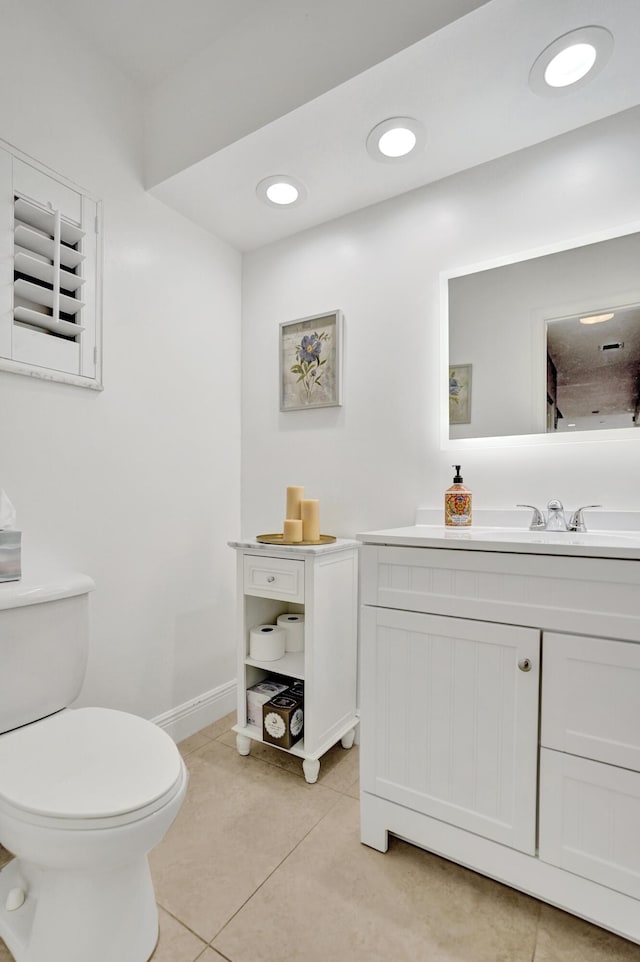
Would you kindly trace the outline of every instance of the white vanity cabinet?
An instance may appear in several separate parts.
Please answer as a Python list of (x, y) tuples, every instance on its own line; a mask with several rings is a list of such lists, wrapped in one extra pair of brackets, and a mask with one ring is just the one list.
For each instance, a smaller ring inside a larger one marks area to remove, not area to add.
[[(304, 680), (304, 737), (287, 749), (275, 747), (301, 759), (306, 782), (314, 783), (318, 777), (321, 756), (340, 740), (345, 749), (353, 745), (358, 720), (356, 708), (357, 662), (358, 565), (359, 543), (339, 538), (333, 543), (321, 546), (277, 546), (248, 541), (228, 543), (237, 550), (237, 616), (237, 723), (234, 727), (238, 753), (248, 755), (253, 741), (262, 742), (262, 728), (247, 724), (247, 689), (270, 676), (284, 683)], [(250, 657), (250, 630), (264, 624), (275, 624), (279, 615), (287, 613), (304, 613), (304, 651), (289, 651), (275, 661), (258, 661)]]
[(390, 832), (640, 943), (640, 560), (566, 555), (535, 550), (465, 550), (464, 542), (420, 545), (394, 528), (385, 544), (385, 531), (361, 535), (362, 602), (360, 639), (362, 740), (361, 751), (361, 836), (364, 843), (385, 852)]

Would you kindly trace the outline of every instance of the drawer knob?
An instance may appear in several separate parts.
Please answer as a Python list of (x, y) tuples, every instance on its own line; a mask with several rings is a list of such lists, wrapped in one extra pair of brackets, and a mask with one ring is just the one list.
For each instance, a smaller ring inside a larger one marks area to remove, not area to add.
[(525, 658), (518, 661), (518, 666), (521, 671), (526, 672), (530, 671), (532, 667), (532, 663), (529, 658)]
[(274, 575), (269, 575), (266, 580), (267, 580), (268, 583), (272, 583), (276, 580)]

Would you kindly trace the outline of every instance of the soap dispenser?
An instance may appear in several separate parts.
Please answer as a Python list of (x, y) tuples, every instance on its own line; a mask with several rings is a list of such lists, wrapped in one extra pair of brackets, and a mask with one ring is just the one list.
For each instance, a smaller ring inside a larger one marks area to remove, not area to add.
[(445, 491), (445, 525), (459, 527), (472, 525), (472, 493), (463, 483), (463, 479), (460, 473), (460, 465), (454, 465), (456, 473), (451, 486)]

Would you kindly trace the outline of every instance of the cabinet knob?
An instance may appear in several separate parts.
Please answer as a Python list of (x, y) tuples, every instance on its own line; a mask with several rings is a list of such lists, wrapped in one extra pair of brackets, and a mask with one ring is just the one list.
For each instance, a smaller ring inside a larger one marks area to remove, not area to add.
[(532, 663), (529, 658), (525, 658), (518, 661), (518, 666), (521, 671), (526, 672), (530, 671), (532, 667)]
[(267, 580), (268, 583), (272, 583), (276, 580), (274, 575), (269, 575), (266, 580)]

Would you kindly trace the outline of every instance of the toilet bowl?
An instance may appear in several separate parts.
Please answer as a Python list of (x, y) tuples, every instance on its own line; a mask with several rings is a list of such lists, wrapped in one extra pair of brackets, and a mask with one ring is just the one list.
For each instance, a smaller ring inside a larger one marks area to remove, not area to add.
[[(0, 870), (0, 935), (17, 962), (147, 962), (158, 939), (158, 915), (146, 854), (161, 840), (178, 813), (186, 794), (188, 775), (174, 741), (158, 726), (136, 715), (110, 709), (66, 707), (84, 677), (87, 617), (87, 594), (94, 584), (82, 576), (42, 586), (0, 587), (0, 661), (5, 660), (0, 683), (0, 843), (16, 857)], [(45, 717), (38, 713), (44, 703), (59, 707)], [(38, 613), (28, 618), (30, 606)]]
[[(0, 842), (17, 857), (0, 873), (0, 933), (17, 962), (142, 962), (152, 955), (158, 935), (157, 912), (146, 854), (162, 839), (182, 804), (188, 783), (185, 766), (173, 742), (161, 729), (139, 717), (108, 709), (83, 708), (63, 712), (0, 736)], [(12, 910), (7, 908), (23, 898), (24, 902)]]

